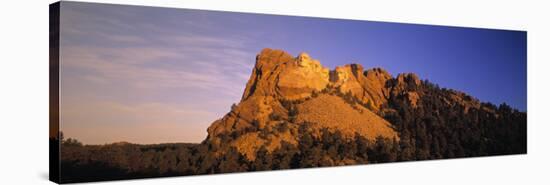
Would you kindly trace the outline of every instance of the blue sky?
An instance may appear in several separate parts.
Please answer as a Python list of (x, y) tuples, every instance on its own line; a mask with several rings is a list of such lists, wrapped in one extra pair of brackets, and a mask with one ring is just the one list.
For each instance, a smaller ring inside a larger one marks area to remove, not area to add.
[(100, 144), (119, 141), (142, 143), (181, 142), (199, 142), (206, 137), (206, 128), (215, 120), (227, 113), (232, 103), (239, 101), (254, 64), (255, 55), (264, 48), (282, 49), (294, 55), (305, 51), (329, 68), (350, 63), (361, 63), (365, 68), (382, 67), (395, 76), (399, 73), (412, 72), (441, 86), (462, 91), (480, 99), (497, 104), (504, 102), (525, 112), (527, 96), (526, 32), (359, 21), (253, 14), (132, 6), (109, 5), (69, 2), (62, 2), (61, 13), (61, 129), (67, 137), (76, 137), (85, 143)]

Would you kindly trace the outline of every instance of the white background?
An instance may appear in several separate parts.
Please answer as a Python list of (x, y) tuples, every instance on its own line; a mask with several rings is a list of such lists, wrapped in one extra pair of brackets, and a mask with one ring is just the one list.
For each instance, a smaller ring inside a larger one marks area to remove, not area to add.
[[(93, 2), (104, 2), (217, 10), (340, 18), (445, 25), (522, 30), (528, 30), (528, 154), (511, 156), (387, 164), (345, 167), (236, 174), (152, 179), (109, 182), (113, 184), (278, 184), (411, 184), (548, 184), (550, 148), (548, 111), (550, 106), (549, 97), (549, 43), (550, 25), (548, 19), (550, 6), (543, 1), (494, 1), (464, 0), (453, 2), (417, 0), (365, 2), (361, 0), (304, 1), (294, 0), (180, 0), (176, 1), (158, 0), (101, 0)], [(47, 180), (48, 172), (48, 4), (54, 2), (50, 0), (22, 1), (12, 0), (3, 2), (0, 19), (0, 125), (0, 184), (53, 184)]]

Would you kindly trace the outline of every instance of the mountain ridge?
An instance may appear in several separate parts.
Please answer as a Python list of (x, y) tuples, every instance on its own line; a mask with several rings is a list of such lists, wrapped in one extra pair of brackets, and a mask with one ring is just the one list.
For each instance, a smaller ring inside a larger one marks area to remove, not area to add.
[[(380, 68), (365, 69), (359, 64), (347, 64), (331, 70), (321, 65), (319, 61), (311, 58), (306, 52), (294, 57), (284, 51), (265, 48), (256, 57), (256, 61), (240, 102), (231, 106), (231, 110), (208, 127), (206, 138), (199, 144), (176, 144), (141, 145), (122, 142), (105, 145), (83, 145), (74, 139), (49, 140), (61, 143), (61, 168), (67, 172), (62, 178), (62, 182), (173, 176), (318, 167), (391, 162), (517, 154), (527, 154), (527, 113), (516, 110), (506, 104), (496, 105), (481, 101), (463, 92), (440, 87), (426, 80), (421, 80), (415, 73), (402, 73), (395, 76)], [(103, 172), (95, 176), (90, 174), (90, 170)]]
[[(382, 117), (396, 110), (387, 107), (388, 101), (393, 98), (401, 98), (413, 108), (417, 108), (420, 104), (422, 93), (414, 90), (423, 83), (415, 73), (401, 73), (394, 77), (382, 68), (374, 68), (366, 70), (359, 64), (347, 64), (330, 70), (304, 52), (294, 57), (282, 50), (265, 48), (256, 57), (256, 62), (240, 102), (234, 106), (228, 114), (211, 124), (208, 130), (208, 136), (205, 142), (220, 148), (231, 146), (236, 147), (238, 151), (250, 160), (254, 160), (256, 154), (262, 146), (267, 144), (267, 151), (271, 152), (279, 148), (285, 142), (296, 145), (299, 137), (296, 130), (301, 123), (311, 123), (315, 129), (311, 131), (316, 134), (322, 129), (328, 128), (332, 132), (340, 131), (345, 138), (352, 138), (356, 134), (366, 137), (369, 141), (374, 141), (378, 137), (399, 141), (398, 133), (388, 121)], [(479, 100), (472, 98), (466, 100), (465, 94), (458, 91), (452, 91), (455, 99), (448, 99), (449, 103), (458, 103), (464, 105), (466, 113), (472, 107), (479, 108)], [(320, 98), (325, 106), (334, 106), (339, 105), (338, 109), (320, 108), (323, 104), (313, 104), (309, 107), (307, 103)], [(290, 132), (279, 132), (273, 131), (282, 124), (290, 128)], [(259, 137), (261, 132), (270, 132), (263, 137)], [(301, 112), (293, 115), (293, 111)], [(340, 117), (330, 117), (336, 115)]]

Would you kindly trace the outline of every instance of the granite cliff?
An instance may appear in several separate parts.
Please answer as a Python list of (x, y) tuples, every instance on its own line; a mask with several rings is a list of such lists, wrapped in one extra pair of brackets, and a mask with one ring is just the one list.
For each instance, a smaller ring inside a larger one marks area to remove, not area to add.
[[(399, 141), (399, 136), (393, 125), (382, 117), (396, 111), (386, 105), (391, 98), (400, 98), (415, 109), (419, 104), (421, 93), (415, 90), (422, 82), (417, 75), (410, 73), (397, 75), (395, 78), (382, 68), (374, 68), (366, 70), (359, 64), (349, 64), (337, 67), (332, 71), (304, 52), (295, 57), (281, 50), (263, 49), (256, 57), (256, 62), (240, 102), (236, 104), (228, 114), (213, 123), (208, 129), (208, 136), (205, 142), (218, 149), (221, 156), (226, 148), (234, 147), (251, 161), (262, 146), (269, 152), (279, 149), (284, 142), (294, 145), (298, 144), (299, 137), (298, 130), (302, 125), (307, 125), (306, 129), (316, 137), (320, 137), (321, 130), (326, 129), (333, 133), (338, 132), (342, 134), (344, 138), (351, 139), (357, 135), (362, 136), (374, 142), (378, 137)], [(478, 105), (473, 99), (469, 102), (462, 103)], [(458, 99), (452, 102), (463, 101), (457, 94)]]

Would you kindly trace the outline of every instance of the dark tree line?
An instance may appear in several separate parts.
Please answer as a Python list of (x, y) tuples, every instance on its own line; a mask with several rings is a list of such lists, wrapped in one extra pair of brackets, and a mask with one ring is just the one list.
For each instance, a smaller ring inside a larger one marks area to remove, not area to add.
[(322, 129), (320, 136), (315, 136), (307, 127), (305, 122), (299, 129), (300, 136), (298, 145), (283, 142), (280, 148), (270, 152), (264, 147), (260, 148), (254, 160), (249, 160), (235, 148), (231, 147), (221, 155), (214, 155), (216, 149), (208, 144), (172, 144), (150, 145), (121, 144), (101, 145), (76, 145), (66, 142), (62, 142), (61, 161), (61, 182), (74, 182), (139, 178), (220, 173), (288, 169), (334, 166), (386, 162), (396, 161), (396, 141), (380, 138), (375, 141), (370, 141), (364, 137), (357, 135), (352, 139), (345, 140), (340, 132), (331, 132), (326, 129)]
[[(443, 89), (425, 80), (420, 86), (409, 86), (407, 90), (421, 93), (417, 107), (412, 108), (403, 96), (391, 96), (387, 106), (396, 111), (383, 116), (391, 123), (400, 134), (399, 161), (434, 159), (466, 157), (526, 153), (527, 138), (526, 113), (517, 111), (504, 103), (498, 107), (489, 103), (481, 103), (480, 108), (472, 107), (468, 108), (459, 103), (447, 103), (443, 98), (449, 98), (454, 90)], [(463, 101), (471, 101), (472, 97), (465, 95)]]
[(202, 174), (210, 173), (209, 168), (201, 168), (205, 165), (209, 163), (211, 156), (207, 145), (193, 144), (169, 144), (147, 145), (140, 145), (124, 143), (122, 144), (97, 145), (91, 145), (73, 144), (80, 143), (72, 138), (70, 143), (67, 138), (61, 142), (60, 158), (61, 172), (61, 182), (75, 182), (105, 180), (111, 180), (135, 178), (171, 176), (179, 175)]

